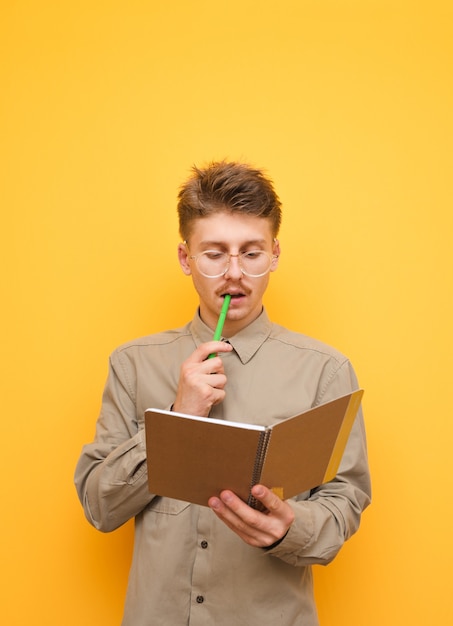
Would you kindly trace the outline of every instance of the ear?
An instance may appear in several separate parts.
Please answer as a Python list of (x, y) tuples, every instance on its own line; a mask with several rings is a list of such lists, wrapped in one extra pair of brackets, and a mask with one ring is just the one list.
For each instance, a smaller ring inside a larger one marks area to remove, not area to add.
[(182, 269), (183, 273), (188, 276), (191, 275), (191, 269), (189, 259), (189, 255), (187, 245), (184, 243), (179, 243), (178, 246), (178, 259)]
[(279, 259), (281, 253), (280, 244), (277, 238), (274, 238), (273, 243), (273, 248), (272, 253), (274, 256), (274, 258), (272, 262), (270, 270), (272, 272), (277, 270)]

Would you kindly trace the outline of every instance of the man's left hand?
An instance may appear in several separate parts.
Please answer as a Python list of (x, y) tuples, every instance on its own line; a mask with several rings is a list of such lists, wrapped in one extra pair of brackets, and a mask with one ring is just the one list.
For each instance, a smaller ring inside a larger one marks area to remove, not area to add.
[(285, 536), (293, 522), (295, 517), (292, 508), (269, 489), (262, 485), (255, 485), (252, 489), (252, 495), (261, 502), (265, 509), (264, 513), (251, 508), (230, 490), (221, 491), (220, 497), (210, 497), (208, 504), (217, 516), (221, 520), (244, 541), (251, 546), (266, 548), (277, 542)]

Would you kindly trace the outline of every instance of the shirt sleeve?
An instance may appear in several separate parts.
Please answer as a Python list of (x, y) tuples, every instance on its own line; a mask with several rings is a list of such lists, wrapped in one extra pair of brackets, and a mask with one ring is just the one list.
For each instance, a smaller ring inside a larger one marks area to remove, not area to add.
[[(366, 439), (362, 409), (360, 408), (353, 425), (337, 475), (333, 480), (307, 493), (288, 501), (295, 514), (295, 520), (284, 539), (266, 554), (279, 558), (286, 562), (296, 566), (302, 566), (316, 564), (327, 564), (332, 561), (346, 540), (358, 530), (362, 512), (371, 502), (371, 486), (367, 456)], [(356, 377), (349, 362), (345, 362), (321, 392), (322, 396), (321, 402), (326, 402), (358, 388)]]
[(148, 490), (144, 423), (137, 420), (133, 386), (130, 375), (120, 363), (118, 354), (114, 353), (110, 359), (108, 377), (104, 391), (101, 412), (97, 422), (94, 442), (84, 446), (75, 471), (75, 486), (87, 518), (92, 525), (101, 531), (108, 532), (117, 528), (140, 512), (154, 497)]

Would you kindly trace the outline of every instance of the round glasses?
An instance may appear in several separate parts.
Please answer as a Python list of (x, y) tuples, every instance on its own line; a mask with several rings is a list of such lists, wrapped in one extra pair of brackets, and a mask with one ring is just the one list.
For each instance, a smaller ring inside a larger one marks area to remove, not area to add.
[(253, 250), (236, 254), (232, 254), (215, 250), (208, 250), (198, 254), (190, 256), (189, 258), (195, 260), (199, 273), (208, 278), (216, 278), (225, 275), (229, 269), (231, 257), (237, 257), (240, 269), (243, 274), (249, 277), (257, 278), (265, 275), (270, 270), (273, 260), (279, 257), (260, 250)]

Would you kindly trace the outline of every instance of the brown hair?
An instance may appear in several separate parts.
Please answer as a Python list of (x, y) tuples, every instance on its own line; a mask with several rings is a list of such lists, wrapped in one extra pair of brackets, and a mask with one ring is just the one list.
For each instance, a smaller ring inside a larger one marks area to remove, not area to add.
[(221, 161), (209, 163), (203, 170), (193, 166), (192, 175), (186, 182), (181, 185), (178, 197), (179, 230), (183, 240), (188, 240), (192, 226), (195, 220), (223, 211), (234, 213), (245, 214), (269, 219), (274, 237), (277, 236), (281, 221), (281, 203), (273, 187), (272, 181), (264, 175), (262, 171), (242, 163)]

